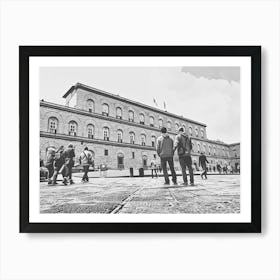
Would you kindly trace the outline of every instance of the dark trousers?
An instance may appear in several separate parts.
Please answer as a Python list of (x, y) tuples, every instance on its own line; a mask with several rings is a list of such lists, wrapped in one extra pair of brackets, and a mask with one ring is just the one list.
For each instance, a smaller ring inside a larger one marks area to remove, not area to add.
[(207, 168), (205, 163), (203, 163), (201, 164), (203, 171), (201, 174), (202, 179), (203, 178), (203, 174), (207, 180)]
[(71, 181), (72, 179), (72, 166), (73, 168), (72, 164), (67, 165), (69, 164), (65, 165), (65, 177), (68, 177)]
[(169, 178), (167, 170), (167, 162), (168, 162), (170, 170), (171, 170), (172, 179), (173, 183), (176, 183), (177, 181), (176, 173), (174, 167), (173, 157), (164, 157), (166, 158), (161, 158), (161, 167), (162, 167), (165, 180), (166, 183), (170, 183)]
[(47, 164), (46, 167), (47, 168), (49, 173), (48, 178), (49, 181), (51, 181), (51, 179), (54, 173), (54, 167), (52, 162), (51, 164)]
[(85, 165), (87, 166), (83, 166), (84, 176), (83, 174), (82, 181), (87, 181), (88, 182), (89, 181), (88, 174), (89, 169), (89, 165)]
[[(52, 183), (55, 184), (57, 180), (57, 178), (61, 168), (61, 166), (59, 167), (55, 167), (53, 177)], [(61, 170), (61, 174), (64, 179), (65, 176), (65, 168)]]
[(154, 178), (154, 176), (158, 177), (157, 170), (158, 169), (151, 169), (152, 173), (152, 178)]
[(187, 155), (186, 156), (180, 157), (179, 158), (179, 162), (182, 170), (182, 174), (184, 183), (188, 183), (187, 175), (186, 170), (187, 167), (189, 172), (190, 178), (190, 183), (193, 184), (194, 182), (193, 170), (192, 165), (192, 160), (191, 156)]

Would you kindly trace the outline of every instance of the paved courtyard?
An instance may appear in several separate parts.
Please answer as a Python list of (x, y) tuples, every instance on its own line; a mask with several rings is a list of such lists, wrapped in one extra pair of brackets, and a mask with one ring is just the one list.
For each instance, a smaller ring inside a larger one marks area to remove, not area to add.
[(41, 213), (109, 213), (114, 214), (137, 213), (233, 213), (240, 213), (240, 175), (212, 175), (208, 176), (208, 180), (202, 180), (200, 176), (195, 176), (195, 186), (182, 186), (182, 176), (178, 177), (178, 186), (167, 186), (163, 185), (163, 177), (155, 179), (148, 177), (120, 178), (90, 178), (90, 183), (81, 183), (81, 174), (75, 174), (74, 180), (77, 184), (64, 186), (60, 181), (58, 185), (50, 186), (45, 183), (40, 183), (40, 209)]

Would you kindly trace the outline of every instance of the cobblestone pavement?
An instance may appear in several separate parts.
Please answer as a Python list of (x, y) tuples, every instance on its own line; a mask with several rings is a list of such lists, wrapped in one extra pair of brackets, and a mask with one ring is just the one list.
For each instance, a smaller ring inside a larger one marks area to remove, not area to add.
[(78, 173), (74, 178), (76, 184), (64, 186), (60, 183), (54, 186), (50, 186), (45, 183), (40, 183), (40, 209), (41, 213), (110, 213), (114, 214), (131, 213), (234, 213), (240, 213), (240, 175), (210, 175), (207, 180), (202, 180), (199, 176), (195, 176), (195, 186), (181, 186), (182, 177), (178, 177), (178, 186), (167, 186), (163, 185), (164, 181), (162, 177), (155, 179), (149, 177), (121, 178), (91, 178), (89, 183), (80, 183), (80, 178)]

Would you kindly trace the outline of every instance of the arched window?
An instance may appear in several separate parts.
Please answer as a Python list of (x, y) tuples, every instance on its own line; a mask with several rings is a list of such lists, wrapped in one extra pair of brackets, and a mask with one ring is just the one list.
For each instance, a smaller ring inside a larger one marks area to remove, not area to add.
[(167, 130), (170, 131), (171, 131), (171, 122), (169, 120), (167, 123)]
[(87, 127), (87, 132), (88, 138), (93, 139), (94, 137), (94, 126), (92, 124), (88, 124)]
[(48, 125), (48, 129), (50, 133), (56, 134), (57, 132), (58, 125), (58, 121), (57, 118), (53, 117), (51, 117), (50, 119), (49, 117)]
[(94, 101), (92, 99), (88, 99), (87, 102), (87, 108), (89, 112), (94, 112)]
[(189, 134), (192, 135), (192, 127), (190, 125), (189, 130)]
[(134, 144), (135, 142), (135, 133), (134, 132), (130, 132), (129, 134), (130, 140), (130, 144)]
[(109, 105), (105, 103), (102, 105), (102, 115), (109, 116)]
[(147, 157), (145, 154), (142, 158), (143, 167), (146, 168), (147, 168)]
[(204, 138), (204, 131), (205, 130), (201, 129), (201, 138)]
[(141, 145), (144, 146), (146, 145), (146, 135), (145, 134), (141, 134)]
[(161, 119), (159, 119), (159, 128), (162, 128), (163, 126), (163, 120)]
[(187, 127), (183, 124), (182, 126), (185, 133), (187, 133), (186, 128)]
[(203, 151), (206, 155), (206, 145), (204, 143), (203, 147)]
[(109, 141), (110, 133), (110, 132), (108, 127), (104, 127), (103, 130), (103, 134), (104, 140)]
[(154, 147), (155, 147), (156, 143), (156, 138), (157, 137), (153, 136), (151, 138), (151, 146)]
[(209, 152), (209, 155), (211, 155), (211, 146), (209, 144), (208, 148)]
[(122, 119), (122, 109), (119, 107), (117, 107), (116, 110), (116, 118), (121, 119)]
[(175, 123), (175, 132), (178, 132), (179, 130), (179, 124), (177, 123)]
[(117, 161), (118, 169), (124, 169), (124, 157), (123, 153), (118, 153), (117, 156)]
[(134, 113), (131, 109), (129, 112), (129, 116), (128, 117), (130, 122), (134, 122)]
[(140, 118), (140, 124), (145, 124), (145, 118), (144, 114), (141, 113), (139, 116)]
[(154, 127), (154, 117), (152, 116), (150, 116), (149, 120), (151, 128), (152, 127)]
[(74, 121), (70, 121), (69, 124), (69, 128), (68, 132), (69, 130), (69, 135), (72, 136), (76, 136), (77, 134), (77, 129), (78, 127), (76, 122)]
[(214, 146), (213, 151), (214, 157), (216, 154), (216, 147)]
[(122, 143), (123, 139), (123, 134), (122, 130), (118, 129), (117, 132), (117, 141), (121, 143)]
[(197, 147), (197, 152), (200, 153), (200, 144), (198, 142)]
[(198, 137), (199, 135), (199, 133), (198, 128), (195, 128), (195, 136)]

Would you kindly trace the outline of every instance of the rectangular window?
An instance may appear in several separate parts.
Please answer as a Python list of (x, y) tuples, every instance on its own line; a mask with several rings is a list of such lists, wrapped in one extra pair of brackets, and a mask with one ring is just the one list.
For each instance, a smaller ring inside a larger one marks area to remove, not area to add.
[(107, 156), (108, 156), (108, 150), (106, 148), (104, 151), (104, 155)]
[(132, 152), (132, 159), (136, 158), (135, 157), (135, 152)]

